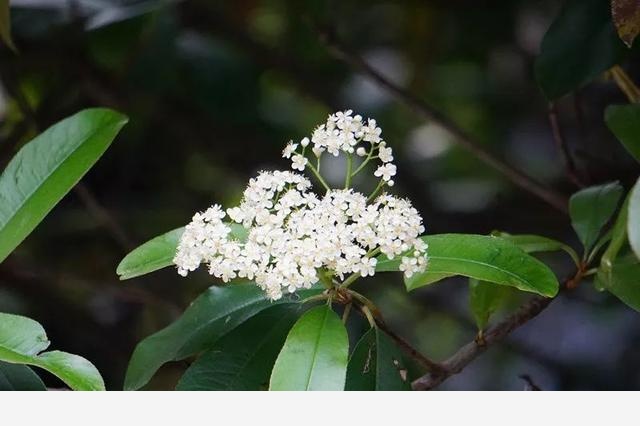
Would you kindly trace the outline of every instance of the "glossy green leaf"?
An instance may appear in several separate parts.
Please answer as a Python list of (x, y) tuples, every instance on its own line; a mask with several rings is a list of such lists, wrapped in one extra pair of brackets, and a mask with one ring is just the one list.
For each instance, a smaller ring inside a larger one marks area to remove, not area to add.
[(26, 365), (14, 364), (0, 361), (0, 391), (43, 391), (47, 388), (37, 374)]
[(80, 356), (59, 351), (40, 352), (48, 347), (49, 343), (43, 328), (39, 323), (28, 318), (16, 315), (0, 313), (0, 361), (17, 364), (24, 364), (42, 368), (57, 376), (73, 390), (105, 390), (104, 383), (97, 369), (88, 361)]
[(640, 259), (640, 178), (638, 180), (632, 189), (629, 196), (627, 229), (628, 237), (631, 246), (638, 259)]
[(16, 49), (11, 36), (11, 30), (10, 13), (9, 0), (0, 0), (0, 39), (9, 47), (16, 52)]
[(478, 280), (473, 278), (469, 280), (469, 302), (470, 308), (477, 326), (479, 330), (484, 330), (488, 323), (489, 319), (501, 305), (507, 293), (508, 288), (504, 286)]
[(535, 64), (536, 79), (547, 99), (554, 100), (567, 94), (592, 80), (624, 58), (627, 49), (617, 36), (612, 20), (608, 2), (604, 0), (568, 0), (542, 40), (540, 52)]
[(190, 366), (180, 380), (176, 388), (178, 390), (259, 390), (267, 387), (271, 371), (280, 350), (292, 326), (303, 311), (304, 305), (280, 305), (269, 308), (253, 317), (219, 340)]
[(636, 160), (640, 162), (640, 105), (636, 104), (629, 104), (625, 105), (609, 105), (605, 111), (605, 120), (609, 128), (627, 150)]
[(411, 390), (410, 384), (407, 379), (407, 370), (404, 364), (400, 351), (386, 333), (376, 327), (366, 332), (356, 345), (348, 364), (345, 390), (350, 391), (396, 391)]
[[(119, 264), (116, 271), (122, 281), (147, 274), (173, 265), (173, 261), (181, 235), (184, 231), (184, 227), (180, 227), (150, 240), (135, 249), (126, 256)], [(231, 228), (231, 236), (241, 241), (246, 240), (247, 232), (241, 225), (233, 223), (229, 225)]]
[[(124, 386), (125, 390), (134, 390), (143, 387), (161, 366), (167, 362), (183, 359), (209, 348), (221, 337), (255, 315), (274, 304), (297, 303), (293, 296), (285, 297), (275, 302), (268, 300), (261, 289), (254, 284), (246, 282), (242, 283), (211, 287), (196, 299), (175, 322), (138, 343), (132, 355), (126, 374)], [(320, 290), (299, 291), (295, 297), (302, 298), (315, 294)]]
[(576, 264), (580, 263), (577, 253), (569, 246), (559, 241), (547, 237), (530, 234), (510, 234), (502, 232), (495, 232), (491, 234), (505, 239), (514, 244), (527, 253), (548, 252), (558, 251), (562, 250), (569, 254), (569, 255)]
[(46, 215), (95, 163), (105, 151), (127, 121), (126, 117), (119, 113), (106, 109), (87, 109), (65, 119), (51, 127), (24, 146), (11, 161), (0, 176), (0, 262), (4, 260), (9, 254), (37, 225)]
[[(430, 284), (451, 276), (459, 275), (508, 286), (549, 297), (556, 296), (559, 286), (557, 279), (551, 270), (543, 263), (529, 255), (512, 243), (500, 237), (466, 234), (438, 234), (421, 237), (428, 245), (427, 255), (428, 263), (426, 271), (404, 280), (408, 291)], [(392, 260), (380, 257), (378, 263), (381, 271), (398, 270), (399, 256)]]
[(623, 193), (623, 188), (616, 182), (590, 187), (579, 191), (570, 198), (569, 207), (569, 211), (573, 227), (584, 247), (585, 251), (589, 251), (597, 240), (601, 233), (602, 229), (609, 221), (616, 210), (621, 197)]
[(301, 317), (292, 328), (281, 351), (276, 360), (270, 379), (270, 390), (344, 390), (345, 380), (348, 360), (349, 344), (346, 330), (343, 323), (334, 311), (327, 304), (310, 310)]
[(640, 311), (640, 264), (634, 256), (630, 255), (615, 261), (610, 271), (599, 270), (596, 279), (598, 282), (596, 286), (607, 290), (623, 302), (636, 311)]

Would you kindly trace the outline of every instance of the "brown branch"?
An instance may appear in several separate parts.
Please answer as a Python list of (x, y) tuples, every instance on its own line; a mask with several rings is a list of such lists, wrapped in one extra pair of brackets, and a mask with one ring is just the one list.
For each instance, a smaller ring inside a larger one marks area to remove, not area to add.
[(419, 363), (424, 368), (432, 374), (446, 374), (446, 371), (443, 366), (422, 354), (404, 339), (389, 328), (381, 318), (376, 318), (376, 325), (383, 331), (408, 355)]
[(372, 67), (357, 54), (341, 44), (332, 32), (325, 30), (319, 30), (321, 39), (331, 54), (371, 80), (421, 117), (437, 124), (454, 136), (455, 141), (462, 147), (471, 153), (482, 162), (498, 171), (515, 184), (521, 188), (536, 196), (555, 208), (563, 212), (567, 212), (567, 201), (566, 197), (544, 186), (532, 178), (509, 165), (489, 152), (448, 117), (441, 112), (389, 80)]
[(548, 116), (554, 140), (560, 152), (564, 162), (567, 176), (574, 184), (580, 188), (585, 187), (585, 183), (580, 177), (574, 160), (562, 131), (559, 120), (556, 105), (554, 102), (549, 103)]
[(412, 387), (415, 390), (429, 390), (434, 388), (443, 382), (451, 376), (459, 373), (471, 362), (491, 345), (501, 341), (513, 331), (530, 320), (534, 318), (546, 308), (554, 299), (544, 297), (540, 296), (536, 296), (520, 307), (520, 309), (499, 323), (489, 329), (484, 333), (482, 345), (475, 340), (467, 344), (460, 349), (452, 356), (441, 364), (444, 370), (443, 372), (439, 373), (430, 372), (412, 382)]

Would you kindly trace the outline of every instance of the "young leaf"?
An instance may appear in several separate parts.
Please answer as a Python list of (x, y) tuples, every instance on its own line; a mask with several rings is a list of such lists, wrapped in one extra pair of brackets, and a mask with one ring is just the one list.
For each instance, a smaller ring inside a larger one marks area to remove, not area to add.
[(573, 227), (584, 247), (586, 253), (590, 250), (600, 234), (602, 229), (610, 219), (614, 213), (621, 197), (623, 193), (623, 188), (616, 182), (590, 187), (579, 191), (570, 198), (569, 207), (569, 211)]
[(630, 255), (616, 261), (609, 272), (602, 270), (598, 270), (597, 278), (600, 287), (606, 289), (630, 307), (635, 310), (640, 312), (640, 264), (634, 256)]
[(184, 227), (180, 227), (154, 238), (138, 247), (125, 256), (117, 267), (116, 272), (119, 276), (120, 280), (125, 280), (147, 274), (172, 265), (180, 238), (184, 231)]
[(186, 371), (177, 385), (176, 390), (201, 390), (205, 391), (216, 390), (260, 390), (263, 386), (268, 385), (270, 374), (277, 356), (291, 328), (303, 310), (303, 305), (280, 305), (269, 308), (250, 319), (222, 338), (194, 362)]
[(626, 105), (611, 105), (606, 108), (605, 113), (605, 120), (608, 127), (616, 137), (636, 160), (640, 162), (640, 105), (636, 104), (628, 104)]
[[(559, 286), (557, 279), (551, 270), (543, 263), (529, 255), (512, 243), (500, 237), (466, 234), (440, 234), (421, 237), (428, 245), (427, 253), (428, 265), (425, 272), (413, 276), (404, 280), (408, 291), (436, 282), (444, 278), (457, 275), (514, 287), (524, 291), (532, 292), (549, 297), (556, 296)], [(390, 261), (384, 257), (379, 257), (377, 270), (383, 271), (398, 270), (399, 256)]]
[(95, 163), (108, 147), (120, 130), (127, 123), (127, 118), (121, 114), (107, 109), (87, 109), (65, 119), (51, 127), (24, 146), (11, 161), (0, 177), (0, 263), (4, 260), (9, 254), (36, 226), (46, 215)]
[(14, 51), (16, 51), (16, 48), (13, 42), (11, 35), (10, 13), (9, 0), (0, 0), (0, 39), (10, 48)]
[(616, 34), (607, 1), (599, 0), (568, 0), (564, 5), (560, 13), (550, 27), (542, 40), (540, 54), (536, 60), (535, 67), (536, 80), (548, 100), (555, 100), (582, 86), (622, 60), (627, 50)]
[(282, 349), (276, 360), (270, 379), (270, 390), (343, 390), (345, 385), (345, 379), (347, 367), (349, 344), (346, 330), (341, 320), (329, 306), (325, 305), (314, 308), (306, 313), (298, 320), (289, 333)]
[(518, 234), (514, 235), (502, 232), (493, 232), (492, 235), (505, 239), (514, 244), (527, 253), (550, 252), (562, 250), (569, 254), (569, 255), (576, 264), (580, 263), (577, 253), (569, 246), (559, 241), (549, 238), (537, 235), (527, 234)]
[(485, 329), (492, 314), (498, 309), (506, 294), (507, 287), (477, 280), (478, 279), (469, 279), (469, 298), (470, 308), (477, 326), (480, 331)]
[(97, 369), (88, 361), (80, 356), (58, 351), (40, 352), (48, 347), (49, 343), (42, 327), (39, 323), (28, 318), (12, 314), (0, 313), (0, 361), (18, 364), (23, 364), (35, 366), (42, 368), (57, 376), (73, 390), (104, 390), (104, 383)]
[(616, 27), (619, 36), (629, 48), (631, 47), (635, 38), (640, 32), (640, 5), (637, 0), (611, 0), (611, 5), (613, 21)]
[[(138, 247), (128, 254), (119, 264), (116, 271), (121, 281), (144, 275), (171, 266), (176, 253), (178, 244), (185, 227), (180, 227), (152, 239)], [(247, 232), (241, 225), (234, 223), (230, 224), (232, 237), (242, 241), (246, 240)]]
[(630, 244), (637, 258), (640, 259), (640, 178), (638, 180), (632, 189), (629, 196), (627, 230)]
[[(195, 300), (175, 322), (138, 343), (133, 353), (127, 369), (124, 386), (125, 390), (136, 390), (145, 385), (159, 368), (167, 362), (183, 359), (209, 348), (221, 337), (255, 315), (274, 304), (298, 303), (291, 298), (283, 298), (275, 302), (266, 299), (263, 291), (254, 284), (246, 282), (242, 284), (232, 284), (219, 287), (212, 286)], [(320, 290), (307, 290), (298, 292), (298, 296), (303, 298), (316, 293)]]
[(410, 385), (407, 379), (407, 370), (404, 365), (400, 351), (386, 334), (376, 327), (366, 332), (357, 344), (350, 358), (347, 370), (345, 390), (350, 391), (396, 391), (411, 390)]
[(14, 364), (0, 361), (0, 391), (45, 391), (46, 387), (37, 374), (26, 365)]

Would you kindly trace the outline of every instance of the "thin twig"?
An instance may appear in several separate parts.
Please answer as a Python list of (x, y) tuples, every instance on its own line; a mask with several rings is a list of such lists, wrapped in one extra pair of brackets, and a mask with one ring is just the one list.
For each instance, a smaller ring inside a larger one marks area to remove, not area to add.
[(398, 100), (407, 106), (418, 115), (427, 120), (434, 122), (454, 136), (455, 141), (462, 147), (471, 153), (481, 161), (498, 171), (518, 186), (536, 196), (555, 208), (563, 212), (567, 212), (567, 201), (566, 197), (549, 188), (545, 187), (531, 177), (524, 174), (493, 155), (483, 147), (448, 117), (419, 98), (390, 81), (371, 66), (357, 54), (340, 43), (332, 32), (325, 30), (319, 30), (320, 37), (332, 55), (367, 77)]
[(576, 165), (560, 126), (556, 105), (554, 102), (550, 102), (548, 110), (548, 116), (554, 140), (560, 152), (564, 162), (567, 176), (575, 185), (581, 188), (585, 187), (585, 184), (578, 174)]

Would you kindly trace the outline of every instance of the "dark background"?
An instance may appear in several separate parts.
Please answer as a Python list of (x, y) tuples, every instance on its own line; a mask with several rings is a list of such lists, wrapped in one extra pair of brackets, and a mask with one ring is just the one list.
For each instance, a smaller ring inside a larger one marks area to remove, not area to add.
[[(320, 40), (318, 27), (334, 29), (339, 39), (394, 82), (443, 111), (495, 155), (567, 196), (578, 189), (567, 174), (562, 153), (551, 134), (547, 103), (534, 82), (533, 64), (542, 36), (561, 5), (559, 1), (251, 1), (12, 0), (12, 32), (20, 54), (0, 46), (0, 164), (3, 168), (19, 147), (47, 126), (87, 106), (108, 106), (129, 114), (130, 122), (102, 159), (0, 268), (0, 311), (25, 314), (43, 323), (55, 348), (83, 355), (100, 369), (109, 389), (121, 389), (127, 362), (136, 342), (169, 323), (212, 281), (205, 272), (183, 279), (170, 269), (121, 283), (114, 272), (119, 260), (131, 249), (150, 238), (188, 222), (193, 213), (215, 203), (236, 204), (247, 180), (260, 170), (290, 167), (279, 154), (289, 139), (299, 140), (334, 111), (348, 108), (376, 119), (395, 155), (399, 170), (395, 192), (410, 197), (424, 218), (428, 233), (458, 232), (487, 233), (495, 229), (516, 233), (536, 233), (564, 240), (579, 248), (567, 216), (517, 187), (459, 147), (437, 124), (425, 122), (395, 99), (331, 55)], [(527, 374), (543, 389), (637, 389), (640, 385), (640, 324), (638, 314), (607, 294), (596, 292), (587, 280), (577, 291), (561, 296), (549, 309), (442, 385), (439, 389), (514, 390), (526, 387), (520, 375)], [(382, 309), (393, 329), (434, 359), (443, 359), (475, 336), (465, 280), (454, 279), (407, 294), (399, 274), (384, 274), (358, 284)], [(602, 78), (558, 103), (559, 122), (581, 181), (589, 185), (618, 179), (628, 188), (640, 171), (603, 124), (603, 106), (626, 100), (613, 83)], [(186, 362), (164, 366), (148, 388), (172, 389)], [(563, 279), (571, 270), (570, 260), (561, 254), (543, 257)], [(624, 66), (638, 82), (636, 54)], [(507, 312), (524, 297), (514, 294)], [(49, 386), (61, 386), (54, 378), (45, 376)]]

